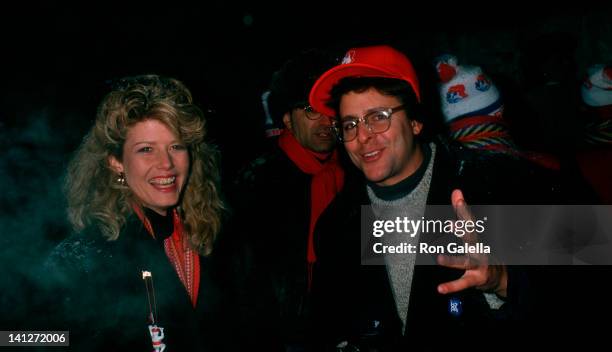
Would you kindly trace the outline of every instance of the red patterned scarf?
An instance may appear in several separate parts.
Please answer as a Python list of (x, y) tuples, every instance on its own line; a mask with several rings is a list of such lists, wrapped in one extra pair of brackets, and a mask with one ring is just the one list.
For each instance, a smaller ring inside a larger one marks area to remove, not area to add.
[[(197, 252), (189, 246), (188, 241), (183, 232), (183, 225), (176, 209), (173, 209), (173, 225), (174, 229), (172, 235), (164, 240), (164, 247), (166, 255), (174, 268), (180, 280), (186, 289), (189, 296), (194, 307), (196, 306), (199, 289), (200, 279), (200, 265), (199, 256)], [(140, 207), (134, 206), (134, 210), (151, 236), (156, 237), (149, 221), (144, 215)]]
[(497, 115), (485, 115), (479, 116), (464, 117), (450, 123), (450, 131), (451, 137), (469, 148), (486, 150), (509, 154), (529, 160), (546, 168), (556, 170), (560, 169), (559, 161), (553, 156), (543, 153), (524, 151), (518, 149), (513, 140), (502, 117)]
[[(304, 148), (296, 139), (293, 134), (285, 130), (279, 137), (279, 146), (301, 171), (305, 173), (313, 176), (311, 182), (311, 206), (307, 248), (308, 276), (308, 289), (310, 290), (312, 283), (312, 268), (317, 259), (314, 247), (314, 229), (318, 219), (325, 209), (331, 202), (337, 193), (342, 189), (344, 182), (344, 172), (338, 162), (337, 151), (331, 153), (315, 153)], [(319, 160), (323, 158), (328, 157), (327, 161), (323, 162)]]
[(608, 106), (596, 107), (588, 107), (586, 111), (586, 116), (589, 120), (585, 125), (585, 131), (583, 140), (584, 144), (591, 146), (597, 146), (612, 145), (612, 105), (606, 105)]

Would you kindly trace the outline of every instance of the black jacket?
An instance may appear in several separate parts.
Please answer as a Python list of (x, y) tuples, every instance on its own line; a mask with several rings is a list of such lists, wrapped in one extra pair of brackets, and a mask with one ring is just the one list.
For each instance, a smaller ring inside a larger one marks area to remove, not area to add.
[(136, 216), (131, 215), (116, 241), (106, 241), (95, 228), (69, 238), (57, 247), (46, 262), (47, 284), (43, 291), (50, 305), (46, 327), (70, 331), (70, 345), (72, 350), (94, 351), (99, 350), (152, 350), (151, 339), (148, 329), (149, 304), (141, 271), (146, 270), (152, 273), (157, 308), (158, 326), (164, 328), (166, 351), (241, 351), (241, 344), (254, 341), (248, 336), (252, 330), (245, 327), (246, 317), (254, 308), (239, 297), (246, 297), (240, 292), (249, 279), (242, 263), (249, 258), (243, 253), (231, 253), (236, 247), (232, 245), (224, 246), (222, 240), (218, 241), (214, 252), (208, 256), (200, 256), (200, 282), (198, 300), (195, 308), (165, 253), (162, 242), (154, 240)]
[[(359, 265), (363, 249), (360, 238), (360, 226), (372, 226), (367, 211), (362, 214), (361, 206), (370, 204), (362, 174), (355, 170), (348, 172), (345, 188), (331, 204), (325, 216), (320, 219), (319, 228), (335, 235), (318, 238), (316, 243), (319, 256), (319, 275), (315, 286), (319, 319), (324, 324), (329, 348), (342, 339), (357, 344), (364, 350), (375, 348), (385, 351), (393, 351), (412, 346), (424, 349), (438, 349), (445, 345), (460, 347), (466, 336), (482, 335), (487, 331), (490, 339), (495, 339), (510, 328), (517, 328), (533, 311), (534, 302), (530, 293), (530, 275), (523, 268), (509, 267), (508, 297), (500, 310), (491, 310), (481, 291), (470, 289), (451, 295), (440, 295), (436, 287), (441, 283), (459, 278), (464, 272), (435, 265), (416, 265), (414, 270), (405, 331), (403, 337), (401, 320), (397, 312), (389, 278), (385, 265)], [(557, 184), (539, 170), (508, 160), (493, 160), (462, 150), (447, 149), (442, 145), (438, 145), (434, 161), (432, 178), (427, 200), (428, 205), (450, 205), (450, 195), (455, 188), (461, 189), (468, 204), (528, 204), (527, 193), (537, 205), (536, 199), (548, 199), (557, 197)], [(461, 302), (463, 311), (460, 317), (449, 313), (450, 299)], [(430, 340), (425, 337), (433, 334), (438, 335), (438, 339)], [(428, 254), (419, 254), (418, 262), (424, 258)], [(516, 192), (522, 186), (521, 193)]]
[[(277, 147), (250, 163), (240, 174), (235, 183), (230, 196), (233, 211), (232, 222), (234, 229), (253, 250), (260, 269), (260, 290), (265, 291), (272, 287), (274, 303), (268, 315), (270, 324), (287, 346), (303, 346), (314, 344), (319, 328), (313, 317), (312, 296), (307, 289), (307, 248), (311, 201), (311, 184), (312, 176), (304, 173), (294, 164), (281, 149)], [(315, 238), (331, 235), (320, 231), (318, 225), (315, 228)], [(314, 271), (315, 281), (318, 274)]]

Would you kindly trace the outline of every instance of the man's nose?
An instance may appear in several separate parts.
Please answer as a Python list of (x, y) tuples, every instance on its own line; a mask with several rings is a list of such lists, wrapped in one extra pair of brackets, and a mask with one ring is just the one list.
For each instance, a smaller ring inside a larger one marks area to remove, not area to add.
[(372, 138), (373, 134), (370, 130), (368, 126), (363, 122), (356, 126), (357, 130), (357, 139), (358, 139), (360, 143), (365, 143), (371, 138)]
[(320, 124), (324, 126), (332, 126), (334, 121), (335, 120), (331, 117), (330, 117), (323, 115), (319, 120)]

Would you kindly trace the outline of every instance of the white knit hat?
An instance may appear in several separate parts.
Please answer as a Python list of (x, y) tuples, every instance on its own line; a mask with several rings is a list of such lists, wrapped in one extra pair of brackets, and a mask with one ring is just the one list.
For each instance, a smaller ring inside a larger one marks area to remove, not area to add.
[(612, 65), (597, 64), (590, 67), (587, 72), (588, 76), (585, 80), (581, 88), (582, 98), (585, 104), (590, 106), (597, 107), (609, 105), (612, 105)]
[(447, 122), (459, 117), (478, 115), (488, 115), (498, 110), (502, 104), (499, 92), (495, 85), (491, 81), (482, 71), (480, 67), (474, 66), (459, 66), (456, 56), (451, 55), (442, 55), (436, 59), (436, 68), (441, 81), (440, 88), (442, 111)]

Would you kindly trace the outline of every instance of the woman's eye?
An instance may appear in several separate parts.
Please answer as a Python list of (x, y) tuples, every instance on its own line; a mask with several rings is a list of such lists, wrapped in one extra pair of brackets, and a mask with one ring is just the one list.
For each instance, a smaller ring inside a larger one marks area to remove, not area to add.
[(181, 144), (175, 144), (174, 146), (173, 144), (171, 148), (174, 150), (185, 150), (186, 148), (186, 146)]
[(144, 147), (143, 147), (139, 149), (138, 150), (139, 153), (148, 153), (152, 151), (153, 149), (152, 147), (148, 146)]

